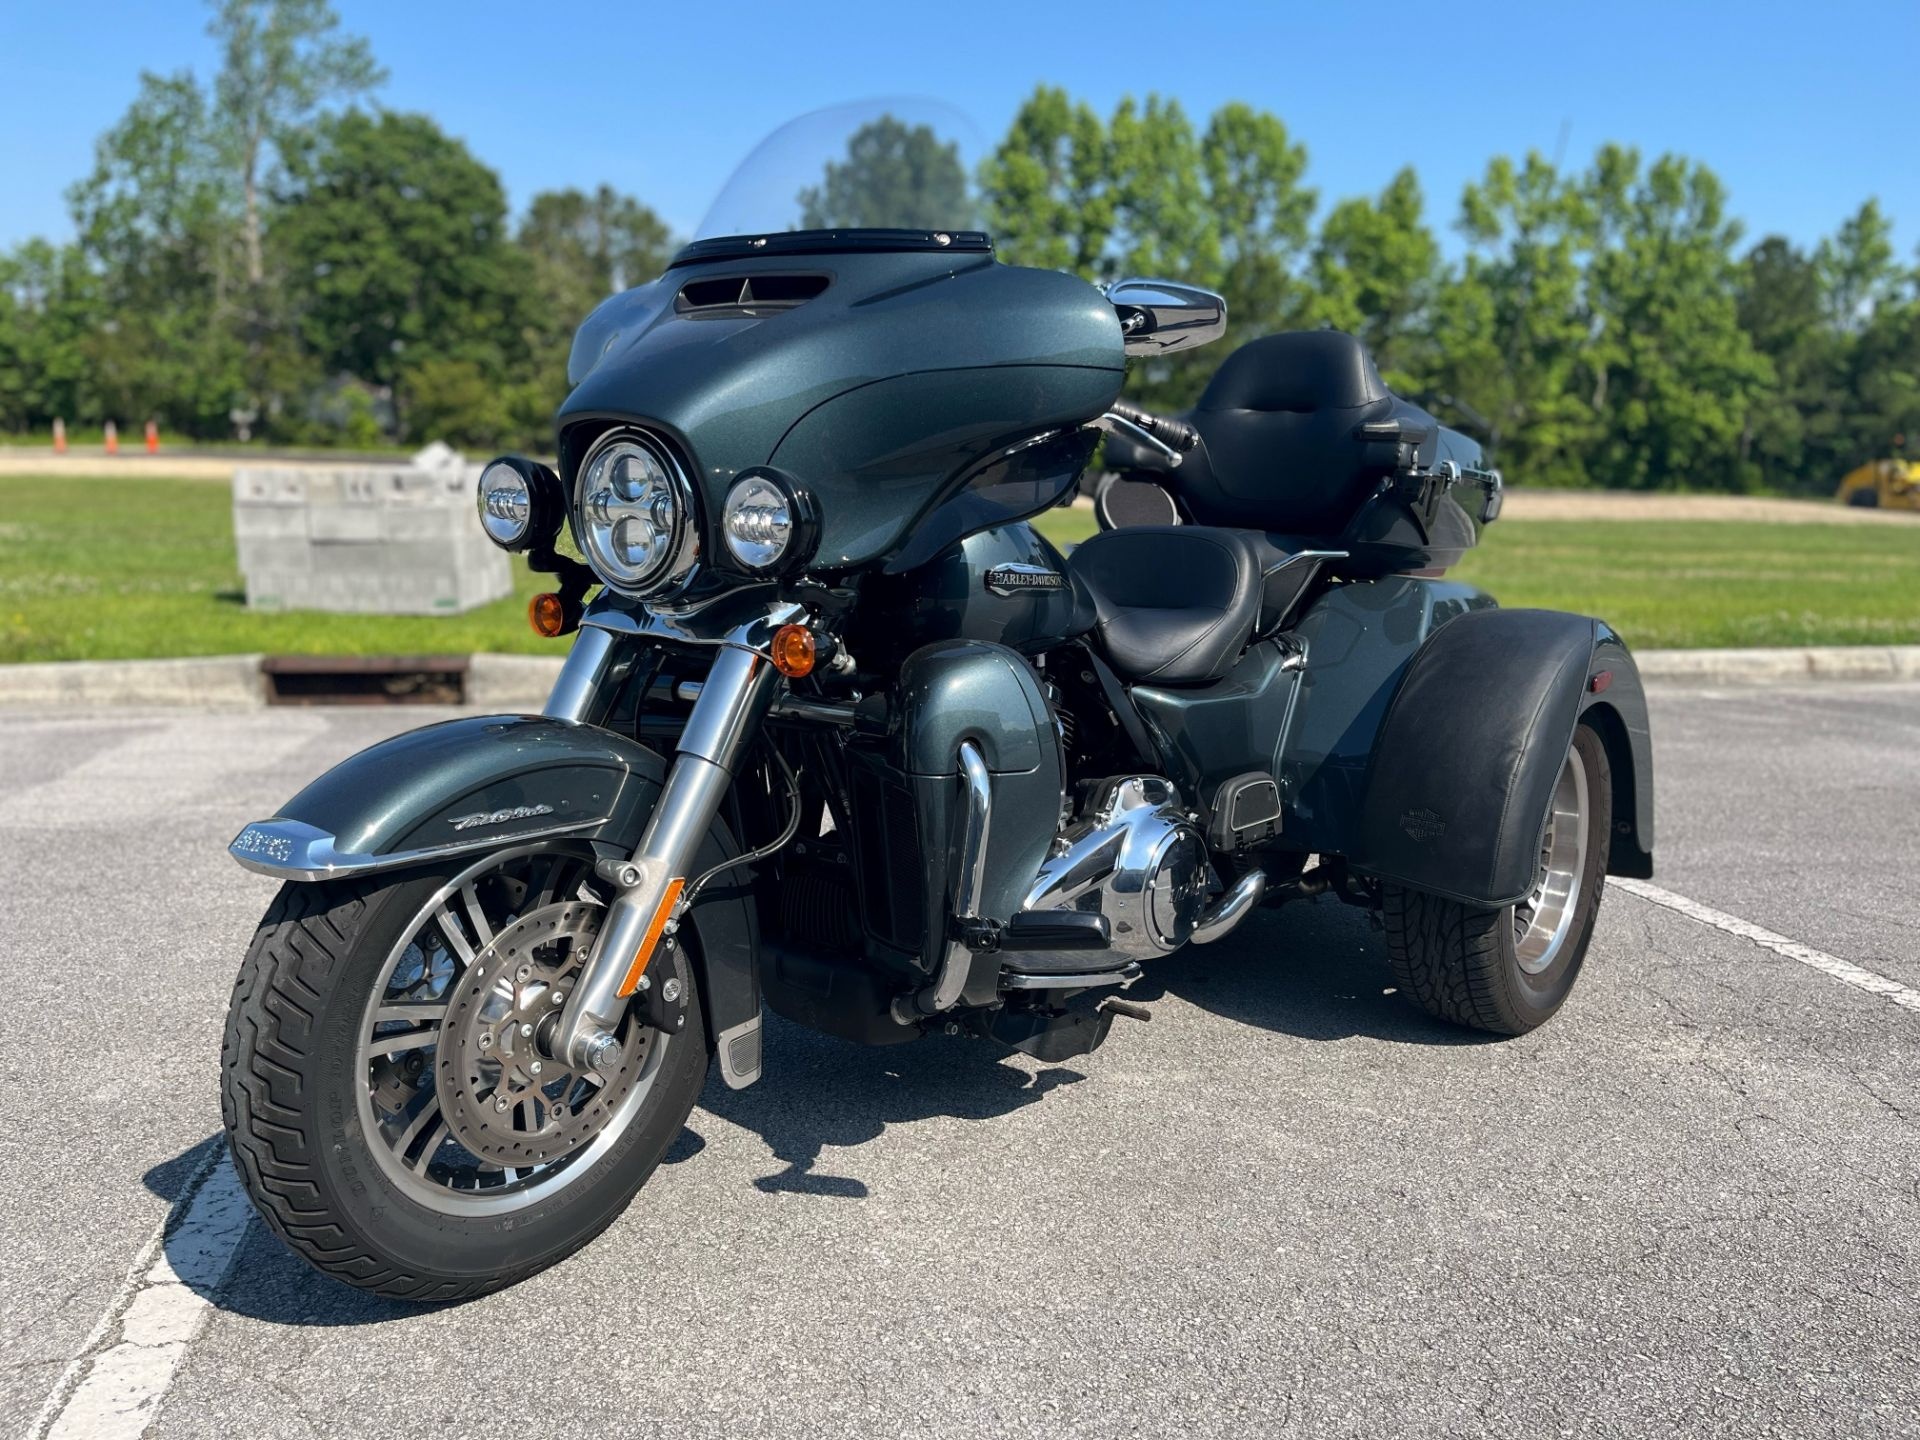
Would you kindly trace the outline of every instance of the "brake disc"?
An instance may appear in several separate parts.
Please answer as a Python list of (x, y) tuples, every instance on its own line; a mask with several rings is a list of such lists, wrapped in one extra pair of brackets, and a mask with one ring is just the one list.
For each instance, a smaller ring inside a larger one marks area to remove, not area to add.
[(589, 1142), (605, 1127), (639, 1079), (658, 1033), (630, 1016), (618, 1035), (623, 1047), (619, 1064), (597, 1074), (542, 1052), (541, 1043), (555, 1030), (565, 999), (580, 974), (605, 912), (599, 905), (575, 900), (549, 905), (519, 918), (476, 955), (453, 987), (437, 1045), (436, 1086), (443, 1114), (453, 1137), (479, 1160), (505, 1168), (523, 1168), (555, 1161)]

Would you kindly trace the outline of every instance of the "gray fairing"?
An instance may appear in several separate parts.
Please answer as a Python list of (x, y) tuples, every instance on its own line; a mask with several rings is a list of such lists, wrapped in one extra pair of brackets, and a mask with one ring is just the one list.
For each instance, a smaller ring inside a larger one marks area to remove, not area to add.
[[(1001, 265), (987, 252), (840, 253), (677, 264), (658, 280), (605, 301), (580, 327), (568, 368), (574, 391), (558, 415), (562, 472), (571, 480), (589, 444), (611, 424), (632, 423), (657, 431), (683, 452), (710, 526), (735, 475), (752, 466), (775, 465), (815, 495), (822, 520), (814, 568), (853, 568), (886, 558), (977, 469), (1006, 447), (1052, 429), (1075, 427), (1100, 414), (1120, 391), (1125, 361), (1117, 314), (1093, 286), (1063, 273)], [(689, 283), (803, 272), (828, 278), (825, 290), (793, 308), (689, 310), (681, 295)], [(710, 580), (729, 564), (722, 546), (708, 546)]]
[[(299, 821), (332, 834), (342, 855), (379, 857), (429, 849), (445, 864), (450, 856), (505, 848), (523, 839), (556, 833), (609, 846), (624, 857), (635, 847), (665, 778), (667, 762), (636, 741), (600, 728), (534, 716), (484, 716), (455, 719), (395, 736), (345, 759), (303, 789), (275, 817)], [(740, 875), (722, 874), (707, 886), (692, 909), (706, 1021), (712, 1038), (759, 1016), (756, 921)], [(697, 856), (696, 869), (704, 870), (741, 853), (725, 822), (716, 820)], [(547, 812), (457, 831), (450, 822), (456, 817), (549, 806)], [(465, 853), (444, 848), (468, 841)]]
[(1652, 874), (1653, 829), (1651, 748), (1644, 692), (1627, 648), (1607, 625), (1587, 617), (1542, 610), (1494, 610), (1463, 616), (1430, 636), (1408, 667), (1379, 732), (1362, 812), (1359, 864), (1373, 875), (1478, 906), (1510, 905), (1526, 894), (1536, 879), (1540, 840), (1554, 784), (1578, 723), (1587, 717), (1606, 743), (1614, 787), (1608, 871), (1643, 878)]

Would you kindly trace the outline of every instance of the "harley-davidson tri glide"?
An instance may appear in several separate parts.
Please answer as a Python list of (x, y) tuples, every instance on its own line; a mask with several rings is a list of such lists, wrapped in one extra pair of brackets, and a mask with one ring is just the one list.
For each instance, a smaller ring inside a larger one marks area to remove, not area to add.
[[(851, 144), (831, 113), (775, 133), (660, 277), (605, 301), (578, 330), (553, 467), (507, 455), (481, 473), (478, 524), (555, 581), (530, 609), (536, 630), (575, 638), (543, 714), (456, 718), (384, 741), (336, 766), (232, 842), (240, 864), (284, 881), (240, 969), (225, 1037), (224, 1111), (238, 1173), (272, 1229), (327, 1274), (387, 1296), (453, 1300), (513, 1283), (584, 1245), (626, 1207), (680, 1131), (715, 1061), (726, 1086), (761, 1084), (765, 1011), (863, 1044), (971, 1035), (1053, 1062), (1099, 1046), (1145, 966), (1186, 945), (1220, 942), (1262, 907), (1323, 894), (1376, 913), (1401, 995), (1443, 1020), (1510, 1036), (1551, 1018), (1578, 977), (1607, 875), (1652, 873), (1652, 779), (1644, 692), (1625, 646), (1600, 620), (1510, 609), (1443, 575), (1499, 513), (1502, 483), (1474, 443), (1388, 391), (1360, 343), (1336, 331), (1267, 335), (1231, 352), (1184, 419), (1123, 405), (1128, 368), (1223, 334), (1223, 300), (1175, 282), (1086, 280), (1002, 263), (966, 213), (959, 163), (924, 126), (869, 114)], [(1104, 435), (1103, 529), (1064, 556), (1027, 521), (1069, 500)], [(1263, 927), (1240, 964), (1285, 964), (1285, 928)]]

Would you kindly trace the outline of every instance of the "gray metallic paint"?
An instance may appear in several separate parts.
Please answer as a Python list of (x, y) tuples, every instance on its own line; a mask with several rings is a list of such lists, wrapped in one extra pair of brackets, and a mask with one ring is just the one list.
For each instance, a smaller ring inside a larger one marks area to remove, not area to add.
[[(590, 840), (624, 857), (637, 843), (665, 779), (666, 760), (638, 742), (597, 727), (534, 716), (486, 716), (455, 719), (399, 735), (349, 757), (303, 789), (273, 818), (301, 823), (334, 837), (332, 848), (347, 855), (399, 855), (458, 839), (475, 852), (503, 848), (569, 824), (569, 837)], [(691, 911), (709, 1034), (715, 1039), (758, 1018), (757, 924), (743, 875), (723, 872), (703, 890)], [(723, 864), (741, 851), (723, 820), (715, 820), (694, 858), (698, 871)], [(553, 812), (480, 829), (455, 831), (448, 822), (457, 815), (545, 805)], [(443, 850), (423, 863), (438, 863)]]
[[(961, 474), (1001, 446), (1042, 430), (1091, 420), (1117, 395), (1125, 372), (1119, 319), (1097, 290), (1072, 275), (1001, 265), (983, 253), (911, 252), (831, 255), (680, 265), (650, 284), (609, 299), (581, 325), (568, 371), (577, 388), (560, 410), (562, 467), (569, 475), (601, 422), (622, 421), (654, 427), (681, 446), (692, 463), (709, 525), (734, 477), (751, 466), (778, 463), (814, 492), (823, 515), (819, 565), (864, 565), (905, 540), (914, 522)], [(678, 314), (673, 299), (690, 280), (803, 271), (831, 276), (826, 292), (792, 309), (755, 316)]]
[[(895, 762), (910, 778), (923, 857), (945, 856), (950, 850), (960, 792), (956, 759), (962, 742), (975, 743), (984, 758), (992, 782), (992, 820), (978, 907), (980, 916), (1005, 923), (1018, 910), (1058, 828), (1064, 784), (1064, 766), (1053, 715), (1029, 664), (1008, 648), (983, 641), (952, 640), (923, 647), (908, 658), (901, 670), (900, 715)], [(930, 917), (951, 914), (945, 865), (928, 864), (924, 913)], [(923, 947), (923, 962), (936, 964), (946, 937), (930, 928)]]

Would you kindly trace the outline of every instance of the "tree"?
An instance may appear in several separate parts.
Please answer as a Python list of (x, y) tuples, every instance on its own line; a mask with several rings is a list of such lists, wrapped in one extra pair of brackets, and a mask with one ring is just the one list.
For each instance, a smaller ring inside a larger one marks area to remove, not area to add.
[(533, 375), (555, 407), (566, 395), (566, 364), (573, 334), (580, 321), (607, 296), (652, 278), (667, 267), (674, 244), (665, 223), (648, 207), (603, 185), (590, 194), (573, 188), (534, 195), (515, 240), (530, 262), (534, 284), (529, 317), (533, 355)]
[(947, 229), (970, 228), (975, 219), (957, 143), (943, 142), (929, 124), (910, 125), (891, 115), (884, 115), (858, 129), (849, 140), (845, 160), (827, 162), (821, 183), (800, 191), (801, 229), (886, 228)]
[(1726, 214), (1724, 187), (1708, 168), (1674, 155), (1663, 156), (1643, 171), (1636, 151), (1607, 146), (1585, 180), (1599, 238), (1588, 267), (1587, 290), (1594, 335), (1582, 358), (1593, 379), (1592, 403), (1601, 427), (1591, 469), (1598, 482), (1611, 488), (1744, 487), (1747, 479), (1738, 462), (1749, 411), (1774, 376), (1738, 323), (1732, 250), (1741, 230)]
[(1218, 232), (1221, 250), (1219, 290), (1227, 299), (1235, 335), (1244, 339), (1300, 325), (1305, 295), (1297, 271), (1308, 242), (1316, 195), (1301, 183), (1308, 163), (1305, 147), (1291, 140), (1282, 120), (1235, 101), (1214, 112), (1199, 145), (1207, 189), (1207, 209)]
[(1591, 235), (1591, 214), (1577, 187), (1536, 151), (1518, 165), (1505, 156), (1491, 160), (1481, 180), (1463, 191), (1459, 228), (1471, 247), (1458, 268), (1436, 290), (1432, 317), (1433, 383), (1442, 417), (1480, 434), (1493, 460), (1523, 484), (1585, 484), (1585, 455), (1593, 434), (1593, 411), (1578, 392), (1576, 366), (1591, 331), (1583, 297), (1582, 257)]
[(1877, 200), (1869, 198), (1854, 215), (1845, 220), (1834, 237), (1820, 241), (1813, 260), (1825, 290), (1832, 322), (1842, 331), (1857, 332), (1866, 327), (1879, 303), (1892, 296), (1901, 278), (1894, 260), (1891, 223), (1880, 211)]
[[(387, 112), (375, 117), (354, 111), (323, 121), (286, 152), (286, 189), (277, 196), (274, 235), (302, 301), (298, 318), (302, 339), (326, 370), (392, 389), (404, 429), (420, 437), (408, 404), (429, 387), (436, 396), (473, 393), (466, 382), (474, 376), (495, 387), (493, 404), (530, 425), (539, 405), (527, 392), (531, 377), (525, 306), (533, 269), (527, 255), (507, 242), (504, 194), (496, 175), (426, 117)], [(451, 362), (472, 366), (471, 374), (427, 368)], [(443, 401), (433, 418), (450, 425)]]
[(1312, 261), (1313, 292), (1308, 309), (1310, 317), (1360, 336), (1390, 385), (1406, 390), (1423, 387), (1422, 327), (1439, 269), (1439, 245), (1423, 220), (1423, 199), (1415, 172), (1403, 167), (1376, 200), (1349, 199), (1335, 206), (1324, 222)]
[(1109, 165), (1105, 127), (1088, 105), (1071, 101), (1064, 90), (1042, 86), (1018, 109), (1006, 137), (981, 167), (981, 189), (988, 205), (988, 223), (1000, 255), (1014, 264), (1073, 271), (1091, 279), (1100, 277), (1113, 228), (1112, 204), (1106, 188)]
[(107, 417), (126, 421), (158, 414), (189, 433), (218, 434), (226, 430), (228, 412), (245, 394), (243, 354), (236, 325), (233, 211), (217, 160), (207, 99), (188, 74), (162, 77), (146, 74), (125, 116), (97, 142), (93, 171), (68, 191), (82, 259), (93, 273), (99, 309), (96, 324), (79, 343), (91, 373), (91, 391)]
[(265, 278), (259, 197), (263, 172), (270, 150), (277, 150), (312, 121), (325, 103), (353, 98), (378, 86), (384, 78), (364, 39), (337, 35), (338, 18), (327, 0), (210, 0), (215, 12), (207, 31), (221, 45), (222, 65), (214, 86), (216, 127), (223, 160), (236, 171), (241, 193), (247, 283), (257, 288)]

